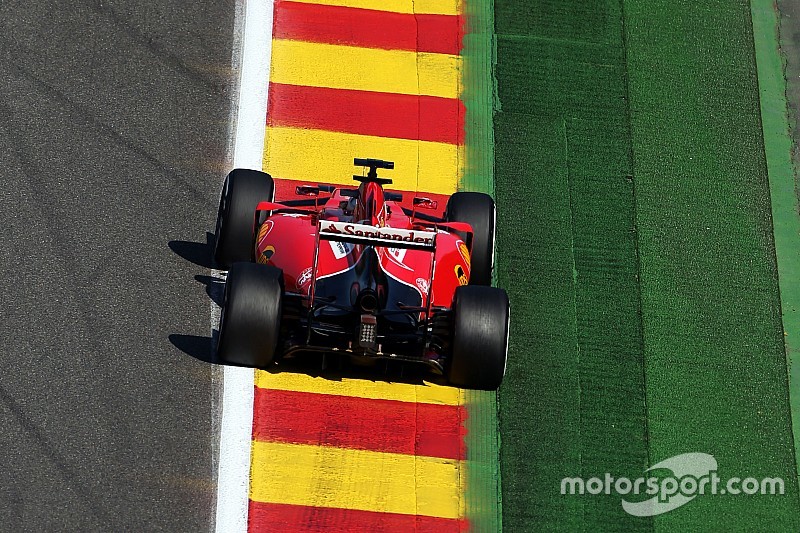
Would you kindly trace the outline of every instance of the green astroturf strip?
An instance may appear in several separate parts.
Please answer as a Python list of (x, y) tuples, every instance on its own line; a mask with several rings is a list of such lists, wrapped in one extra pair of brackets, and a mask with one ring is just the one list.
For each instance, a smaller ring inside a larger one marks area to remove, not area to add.
[[(508, 530), (696, 530), (701, 529), (800, 530), (797, 483), (790, 428), (787, 380), (749, 4), (740, 0), (626, 0), (585, 2), (580, 0), (495, 0), (498, 100), (494, 122), (498, 216), (498, 283), (509, 290), (512, 301), (511, 361), (500, 399), (503, 524)], [(623, 513), (618, 496), (561, 496), (558, 485), (564, 476), (641, 476), (650, 464), (684, 452), (708, 452), (718, 460), (720, 477), (784, 477), (786, 496), (704, 496), (657, 518), (635, 518)]]
[(494, 100), (494, 80), (492, 74), (494, 55), (494, 39), (493, 0), (466, 0), (465, 11), (467, 25), (463, 51), (462, 98), (466, 108), (466, 132), (464, 177), (459, 187), (463, 190), (485, 192), (494, 195), (494, 146), (492, 116)]
[(509, 289), (512, 302), (511, 362), (501, 393), (503, 524), (508, 530), (549, 529), (650, 530), (653, 521), (626, 516), (617, 498), (561, 496), (560, 483), (565, 476), (638, 476), (648, 465), (643, 359), (633, 190), (622, 17), (619, 1), (557, 0), (533, 3), (514, 0), (496, 0), (498, 110), (495, 121), (498, 222), (499, 284)]
[(800, 221), (795, 172), (791, 158), (792, 143), (787, 119), (786, 82), (778, 50), (777, 17), (772, 0), (751, 0), (751, 6), (761, 102), (761, 112), (771, 195), (773, 223), (786, 351), (790, 365), (790, 392), (796, 459), (796, 463), (800, 465)]
[(656, 518), (657, 529), (678, 530), (724, 525), (738, 529), (800, 530), (800, 518), (787, 396), (787, 374), (780, 317), (768, 187), (762, 138), (749, 2), (727, 0), (625, 0), (625, 4), (641, 278), (650, 455), (654, 462), (683, 452), (705, 452), (716, 456), (720, 476), (785, 477), (787, 496), (719, 496), (699, 498), (683, 508)]
[[(462, 96), (466, 109), (466, 133), (464, 177), (459, 189), (494, 194), (493, 164), (494, 150), (492, 116), (494, 89), (492, 74), (493, 52), (493, 6), (490, 0), (469, 0), (465, 4), (468, 27), (463, 50), (463, 89)], [(500, 481), (498, 466), (499, 442), (497, 396), (495, 392), (467, 390), (465, 394), (468, 412), (466, 441), (467, 451), (466, 513), (472, 530), (489, 532), (501, 530)]]
[[(501, 215), (498, 219), (498, 284), (508, 289), (512, 304), (512, 316), (508, 372), (500, 392), (501, 432), (501, 470), (503, 477), (503, 523), (507, 531), (523, 531), (535, 525), (547, 530), (562, 524), (569, 531), (582, 525), (583, 500), (556, 497), (558, 481), (566, 473), (580, 470), (580, 393), (574, 300), (569, 193), (564, 155), (563, 122), (557, 119), (532, 121), (528, 115), (503, 112), (496, 117), (497, 199)], [(549, 179), (539, 181), (522, 177), (545, 173)], [(532, 202), (515, 202), (515, 195), (529, 196)], [(513, 208), (517, 214), (506, 213)], [(507, 173), (509, 166), (516, 172)]]

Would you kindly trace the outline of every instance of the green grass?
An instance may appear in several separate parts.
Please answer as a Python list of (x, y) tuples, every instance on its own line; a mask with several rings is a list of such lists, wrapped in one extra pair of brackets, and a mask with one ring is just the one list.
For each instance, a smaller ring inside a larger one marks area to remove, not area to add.
[[(511, 362), (501, 394), (503, 524), (511, 531), (534, 529), (617, 529), (777, 528), (797, 529), (797, 498), (768, 195), (748, 3), (718, 0), (707, 2), (639, 0), (586, 2), (577, 0), (496, 0), (498, 109), (495, 118), (499, 283), (510, 290), (513, 316)], [(718, 458), (720, 476), (785, 476), (789, 494), (784, 497), (704, 497), (656, 519), (628, 517), (616, 496), (560, 496), (559, 483), (564, 476), (641, 476), (650, 464), (684, 452), (707, 452)]]

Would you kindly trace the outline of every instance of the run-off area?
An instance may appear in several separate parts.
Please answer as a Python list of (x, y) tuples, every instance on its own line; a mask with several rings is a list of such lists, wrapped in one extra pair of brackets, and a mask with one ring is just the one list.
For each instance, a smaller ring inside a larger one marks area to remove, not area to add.
[[(510, 287), (513, 315), (509, 372), (501, 394), (503, 525), (513, 531), (535, 522), (543, 529), (689, 529), (716, 524), (787, 530), (797, 529), (797, 488), (790, 427), (786, 365), (783, 342), (749, 2), (632, 1), (538, 1), (535, 9), (520, 0), (496, 0), (498, 98), (495, 118), (498, 219), (499, 286)], [(699, 498), (681, 509), (652, 519), (627, 516), (617, 498), (561, 496), (558, 483), (566, 476), (592, 477), (606, 472), (635, 479), (656, 462), (688, 451), (714, 454), (722, 475), (780, 476), (787, 480), (785, 496)]]

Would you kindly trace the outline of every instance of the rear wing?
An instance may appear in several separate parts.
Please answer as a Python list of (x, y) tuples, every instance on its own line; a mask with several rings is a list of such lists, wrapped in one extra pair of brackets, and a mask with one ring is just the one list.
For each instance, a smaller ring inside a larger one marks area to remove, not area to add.
[(310, 301), (313, 309), (315, 294), (320, 244), (322, 240), (392, 248), (424, 250), (430, 252), (431, 259), (428, 273), (427, 306), (426, 312), (430, 316), (432, 308), (432, 278), (435, 270), (436, 252), (436, 241), (437, 231), (411, 230), (386, 227), (377, 227), (369, 225), (325, 220), (319, 220), (312, 270), (312, 279), (310, 293)]
[(319, 240), (324, 240), (403, 249), (413, 249), (435, 251), (436, 247), (436, 232), (432, 231), (413, 230), (385, 227), (377, 227), (368, 225), (325, 220), (319, 220)]

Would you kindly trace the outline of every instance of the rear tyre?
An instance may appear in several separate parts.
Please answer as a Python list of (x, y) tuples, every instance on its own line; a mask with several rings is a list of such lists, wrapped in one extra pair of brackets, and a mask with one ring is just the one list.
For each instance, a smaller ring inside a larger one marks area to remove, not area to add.
[(447, 204), (445, 217), (448, 222), (464, 222), (470, 224), (473, 229), (472, 248), (469, 284), (474, 285), (490, 286), (492, 282), (492, 274), (494, 262), (495, 234), (495, 204), (491, 196), (483, 193), (473, 192), (456, 192), (450, 198)]
[(253, 261), (254, 249), (255, 211), (259, 202), (274, 200), (274, 182), (268, 174), (259, 171), (243, 169), (236, 169), (228, 174), (224, 183), (219, 206), (215, 232), (214, 259), (219, 267), (226, 270), (235, 262), (246, 262)]
[(220, 325), (216, 362), (262, 368), (268, 367), (275, 359), (277, 355), (282, 313), (282, 303), (284, 291), (283, 274), (280, 269), (270, 266), (251, 263), (235, 263), (229, 271), (226, 285)]
[(495, 390), (499, 387), (505, 374), (507, 359), (510, 309), (508, 297), (504, 289), (470, 285), (456, 288), (453, 306), (454, 320), (451, 356), (447, 370), (448, 381), (455, 386), (472, 389)]

